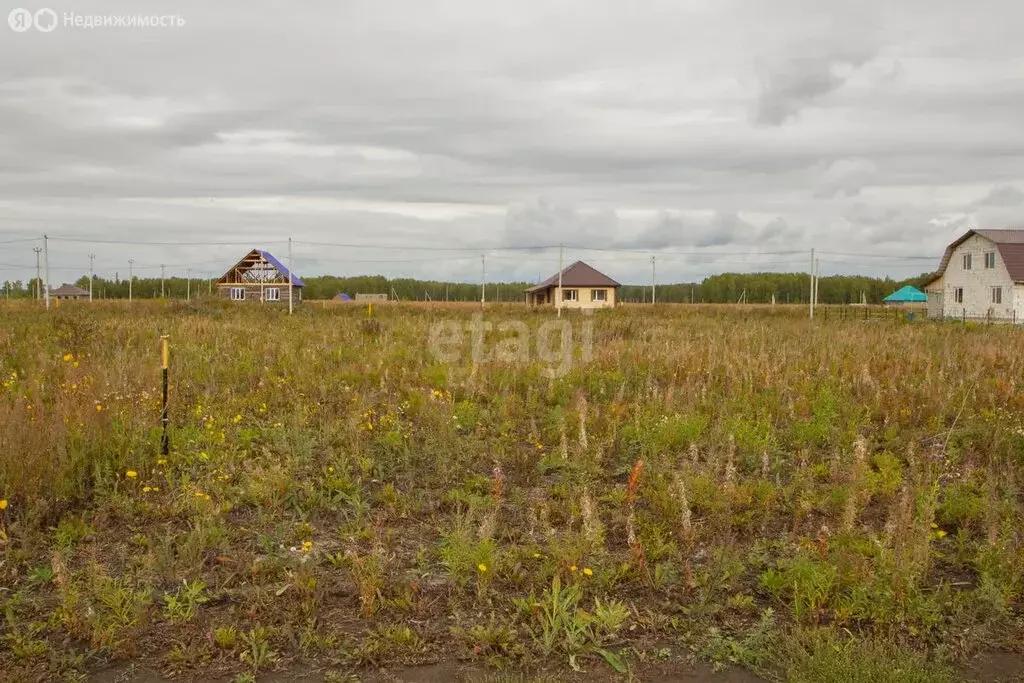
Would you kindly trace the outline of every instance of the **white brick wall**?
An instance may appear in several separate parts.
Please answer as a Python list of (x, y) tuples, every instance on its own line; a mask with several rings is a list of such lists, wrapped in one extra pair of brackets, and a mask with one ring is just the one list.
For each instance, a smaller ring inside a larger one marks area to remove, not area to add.
[(1015, 312), (1015, 320), (1018, 322), (1024, 322), (1024, 285), (1020, 284), (1015, 284), (1013, 290), (1013, 301)]
[[(939, 315), (938, 302), (942, 304), (941, 316), (958, 318), (962, 316), (966, 308), (967, 318), (977, 318), (989, 316), (999, 319), (1010, 319), (1014, 317), (1014, 309), (1016, 304), (1018, 320), (1024, 320), (1024, 290), (1015, 286), (1010, 278), (996, 245), (990, 240), (980, 235), (973, 235), (955, 249), (942, 277), (928, 287), (929, 303), (929, 315)], [(986, 269), (983, 255), (987, 252), (995, 252), (995, 268)], [(1002, 303), (992, 303), (992, 287), (1002, 287)], [(963, 256), (966, 252), (972, 255), (971, 270), (963, 269)], [(963, 288), (963, 303), (955, 301), (956, 288)]]

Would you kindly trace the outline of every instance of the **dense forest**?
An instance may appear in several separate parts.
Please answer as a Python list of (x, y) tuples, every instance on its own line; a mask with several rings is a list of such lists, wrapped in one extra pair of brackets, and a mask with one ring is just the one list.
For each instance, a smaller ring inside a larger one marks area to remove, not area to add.
[[(658, 284), (656, 291), (656, 301), (670, 303), (734, 303), (743, 300), (750, 303), (769, 303), (773, 295), (777, 303), (800, 303), (808, 301), (810, 286), (808, 273), (725, 273), (707, 277), (700, 283)], [(321, 276), (304, 278), (304, 299), (330, 299), (342, 293), (383, 293), (397, 300), (478, 301), (481, 296), (480, 284), (433, 281), (367, 275), (354, 277)], [(925, 273), (915, 277), (898, 281), (887, 278), (841, 275), (820, 277), (818, 302), (828, 304), (860, 303), (862, 294), (868, 303), (879, 303), (886, 295), (907, 284), (921, 287), (931, 274)], [(158, 278), (135, 278), (132, 283), (132, 296), (139, 298), (159, 298), (162, 290), (165, 297), (177, 299), (207, 295), (211, 290), (211, 281), (172, 277), (162, 281)], [(486, 301), (522, 301), (528, 283), (503, 282), (486, 284)], [(94, 297), (100, 299), (126, 299), (129, 295), (128, 280), (94, 280)], [(4, 282), (2, 295), (11, 298), (30, 298), (36, 296), (37, 284), (34, 278), (28, 282)], [(651, 286), (624, 285), (620, 291), (620, 300), (627, 302), (651, 301)], [(81, 287), (88, 289), (88, 275), (74, 282)]]

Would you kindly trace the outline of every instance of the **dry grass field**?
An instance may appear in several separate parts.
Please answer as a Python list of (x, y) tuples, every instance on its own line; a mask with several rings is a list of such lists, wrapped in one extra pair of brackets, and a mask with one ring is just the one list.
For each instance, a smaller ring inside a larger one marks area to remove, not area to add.
[[(444, 360), (433, 349), (438, 323), (470, 325), (477, 307), (388, 304), (374, 308), (303, 306), (293, 317), (262, 307), (138, 302), (66, 306), (48, 313), (27, 304), (0, 306), (0, 666), (9, 680), (78, 680), (115, 662), (136, 662), (179, 678), (227, 676), (242, 682), (279, 669), (315, 666), (329, 682), (383, 666), (466, 661), (481, 670), (566, 674), (580, 670), (621, 678), (655, 665), (741, 667), (769, 681), (951, 681), (973, 653), (1020, 649), (1024, 640), (1024, 501), (1024, 336), (1011, 326), (850, 319), (806, 320), (803, 308), (640, 307), (565, 318), (573, 334), (571, 362), (558, 374), (534, 347), (509, 347), (509, 324), (450, 343)], [(160, 456), (160, 338), (170, 335), (171, 454)], [(487, 308), (486, 321), (524, 324), (533, 345), (553, 315), (509, 305)]]

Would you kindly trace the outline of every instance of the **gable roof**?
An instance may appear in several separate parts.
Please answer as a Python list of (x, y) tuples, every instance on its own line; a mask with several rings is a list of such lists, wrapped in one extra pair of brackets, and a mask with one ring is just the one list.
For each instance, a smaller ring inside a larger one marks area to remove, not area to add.
[(1003, 229), (999, 230), (981, 229), (972, 229), (953, 242), (946, 248), (938, 269), (933, 278), (924, 285), (926, 286), (934, 282), (944, 274), (954, 251), (958, 246), (974, 235), (979, 235), (993, 242), (996, 247), (1012, 281), (1017, 282), (1024, 282), (1024, 229)]
[(50, 296), (89, 296), (89, 291), (71, 284), (63, 284), (62, 286), (55, 289), (50, 289)]
[(907, 285), (894, 292), (882, 300), (886, 302), (920, 302), (922, 303), (927, 301), (927, 296), (917, 288), (910, 285)]
[[(222, 276), (218, 280), (218, 284), (225, 284), (229, 283), (228, 278), (234, 270), (239, 269), (243, 272), (250, 270), (255, 265), (254, 261), (264, 260), (274, 268), (280, 275), (284, 283), (287, 283), (289, 276), (289, 269), (280, 261), (269, 252), (261, 249), (254, 249), (248, 253), (233, 266)], [(304, 283), (296, 274), (291, 273), (292, 285), (299, 287), (304, 287)]]
[[(613, 280), (582, 261), (578, 261), (561, 270), (562, 287), (621, 287), (620, 283)], [(537, 291), (558, 285), (560, 274), (556, 273), (541, 283), (525, 291), (529, 292)]]

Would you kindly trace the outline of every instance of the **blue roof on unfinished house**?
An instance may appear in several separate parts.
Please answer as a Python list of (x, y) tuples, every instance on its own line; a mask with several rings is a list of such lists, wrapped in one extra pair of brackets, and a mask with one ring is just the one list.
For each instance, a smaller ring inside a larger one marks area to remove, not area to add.
[(883, 301), (888, 302), (901, 303), (918, 302), (922, 303), (927, 302), (927, 295), (915, 287), (907, 285), (887, 296)]
[[(288, 268), (269, 252), (264, 250), (257, 250), (264, 258), (280, 272), (283, 277), (287, 279), (289, 276), (289, 272)], [(303, 281), (296, 275), (292, 272), (291, 277), (292, 285), (300, 287), (304, 287)]]

